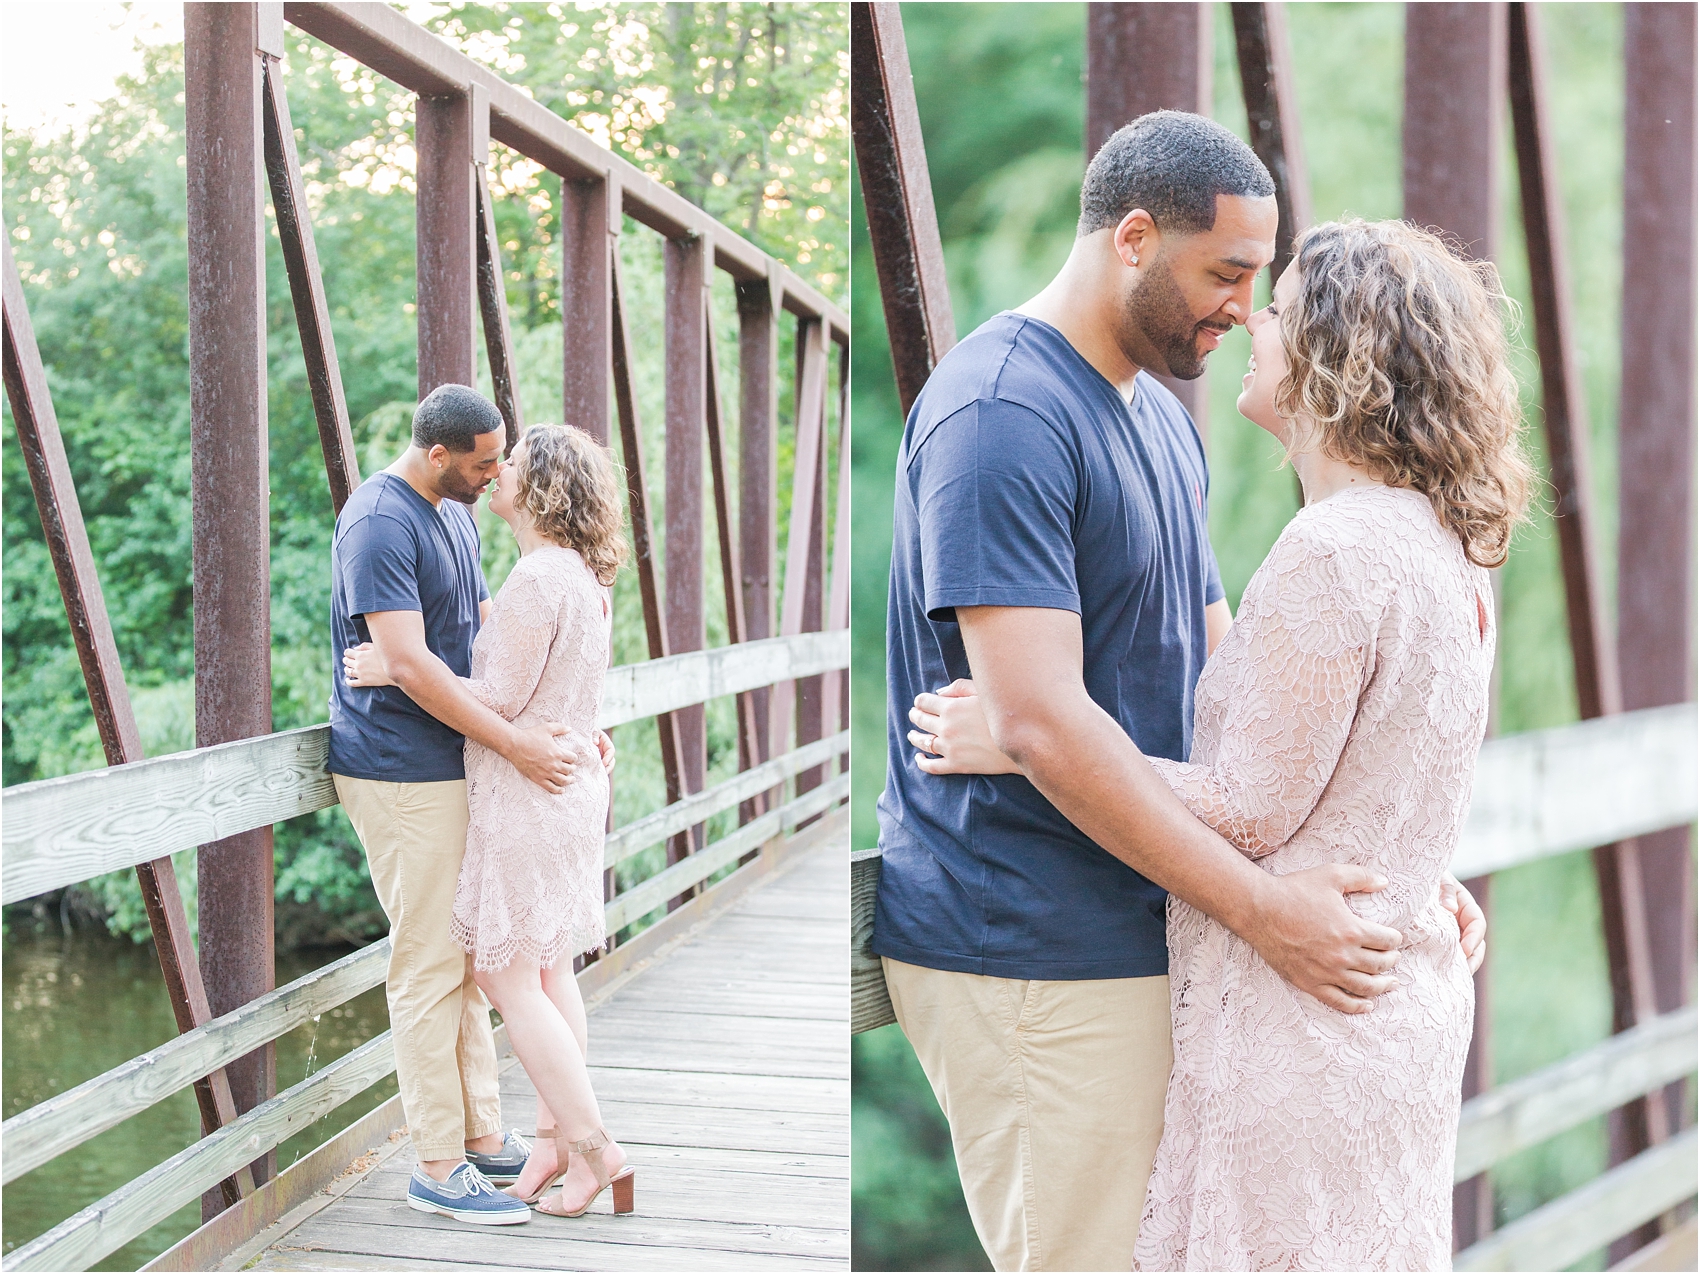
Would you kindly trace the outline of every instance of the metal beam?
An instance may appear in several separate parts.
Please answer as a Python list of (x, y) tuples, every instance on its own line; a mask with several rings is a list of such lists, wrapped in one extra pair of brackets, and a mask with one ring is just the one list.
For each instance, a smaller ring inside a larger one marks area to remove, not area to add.
[[(1693, 537), (1696, 344), (1696, 11), (1693, 5), (1633, 3), (1623, 7), (1626, 76), (1621, 363), (1619, 425), (1618, 653), (1623, 706), (1629, 710), (1694, 699), (1695, 662)], [(1656, 1009), (1665, 1012), (1692, 1001), (1692, 953), (1695, 948), (1695, 894), (1687, 828), (1638, 838)], [(1672, 1085), (1664, 1093), (1671, 1127), (1681, 1122), (1683, 1084)]]
[[(1606, 613), (1591, 525), (1592, 492), (1586, 403), (1572, 342), (1562, 202), (1558, 188), (1556, 148), (1546, 111), (1544, 51), (1535, 13), (1527, 4), (1511, 4), (1508, 22), (1509, 83), (1525, 236), (1528, 245), (1536, 343), (1541, 363), (1543, 412), (1566, 597), (1570, 642), (1579, 713), (1585, 720), (1623, 710), (1618, 661)], [(1656, 1016), (1646, 890), (1638, 841), (1626, 840), (1594, 849), (1594, 858), (1611, 983), (1614, 1033), (1627, 1030)], [(1639, 1098), (1607, 1118), (1612, 1163), (1619, 1163), (1669, 1135), (1668, 1112)], [(1654, 1226), (1617, 1241), (1615, 1260), (1658, 1236)]]
[[(639, 583), (649, 657), (654, 660), (671, 654), (657, 575), (655, 535), (649, 505), (645, 455), (632, 378), (629, 331), (625, 316), (623, 279), (617, 239), (609, 238), (610, 282), (613, 335), (612, 360), (613, 386), (623, 454), (635, 562)], [(684, 789), (681, 774), (682, 749), (677, 711), (656, 715), (668, 804), (681, 799)]]
[(619, 184), (614, 177), (602, 180), (562, 181), (561, 233), (562, 241), (561, 308), (564, 344), (563, 421), (584, 429), (606, 445), (610, 440), (609, 413), (611, 368), (613, 353), (611, 246), (620, 232)]
[(487, 163), (475, 165), (477, 281), (478, 301), (495, 402), (504, 420), (507, 452), (511, 454), (525, 426), (518, 389), (500, 248), (487, 177)]
[[(783, 282), (777, 269), (765, 281), (736, 284), (739, 323), (739, 528), (741, 613), (745, 641), (775, 635), (774, 574), (777, 557), (777, 520), (778, 316), (782, 304)], [(740, 755), (741, 768), (773, 756), (773, 690), (765, 687), (751, 693), (750, 702), (754, 717), (755, 740), (747, 755)], [(747, 822), (764, 811), (751, 801), (740, 808), (740, 822)]]
[[(667, 239), (664, 248), (665, 332), (665, 566), (666, 626), (671, 654), (704, 649), (706, 636), (703, 478), (704, 474), (707, 401), (707, 314), (709, 271), (707, 244), (700, 238)], [(706, 772), (706, 727), (704, 706), (695, 704), (676, 713), (679, 735), (681, 796), (701, 790)], [(670, 863), (703, 846), (704, 826), (675, 838), (668, 851)]]
[(852, 40), (851, 57), (852, 125), (864, 210), (867, 218), (900, 402), (905, 416), (935, 365), (957, 342), (942, 251), (898, 4), (857, 2), (851, 5)]
[(1293, 76), (1285, 4), (1277, 0), (1232, 4), (1231, 9), (1243, 95), (1247, 111), (1250, 143), (1274, 180), (1279, 216), (1275, 253), (1270, 272), (1271, 281), (1277, 280), (1291, 261), (1295, 237), (1312, 223), (1312, 209)]
[[(97, 728), (109, 767), (142, 760), (144, 753), (98, 577), (21, 284), (9, 243), (0, 239), (3, 272), (4, 382), (45, 538), (53, 562)], [(190, 1031), (212, 1018), (172, 860), (167, 856), (135, 866), (169, 1000), (180, 1032)], [(221, 1069), (194, 1085), (204, 1134), (237, 1118), (227, 1075)], [(227, 1207), (254, 1189), (247, 1169), (221, 1186), (222, 1201)]]
[[(1172, 109), (1210, 116), (1212, 105), (1212, 53), (1210, 5), (1202, 3), (1134, 3), (1094, 2), (1087, 6), (1086, 154), (1089, 161), (1115, 131), (1140, 116), (1156, 110)], [(1186, 406), (1202, 438), (1208, 438), (1206, 378), (1185, 381), (1152, 371)]]
[[(185, 130), (187, 198), (196, 743), (203, 747), (271, 732), (268, 471), (266, 382), (263, 82), (258, 5), (196, 3), (185, 5)], [(273, 837), (267, 826), (200, 847), (198, 881), (200, 964), (211, 1012), (220, 1016), (273, 989)], [(275, 1047), (270, 1044), (227, 1068), (236, 1112), (252, 1110), (276, 1091)], [(257, 1181), (274, 1175), (270, 1152), (253, 1166)], [(224, 1204), (215, 1192), (203, 1200), (203, 1213), (217, 1212)]]
[(652, 178), (497, 75), (386, 4), (367, 3), (290, 3), (283, 4), (284, 17), (292, 24), (424, 98), (461, 95), (475, 85), (489, 95), (490, 138), (534, 160), (569, 181), (599, 181), (612, 174), (628, 216), (670, 238), (696, 233), (712, 245), (714, 263), (740, 281), (762, 280), (776, 265), (782, 272), (787, 310), (804, 317), (824, 317), (835, 331), (848, 340), (849, 317), (807, 282), (678, 194)]
[(472, 94), (462, 93), (418, 98), (416, 102), (416, 149), (418, 392), (421, 399), (441, 384), (477, 385), (473, 319), (476, 291), (475, 225), (477, 218), (474, 163), (483, 156), (476, 149)]
[[(329, 308), (317, 255), (286, 93), (276, 58), (267, 54), (264, 61), (264, 102), (265, 162), (277, 226), (300, 337), (334, 511), (338, 514), (352, 492), (361, 482), (330, 321)], [(263, 5), (260, 12), (275, 14), (280, 5)]]
[[(721, 572), (722, 593), (730, 645), (744, 642), (748, 634), (741, 583), (741, 557), (736, 516), (730, 487), (721, 408), (718, 358), (708, 297), (705, 291), (705, 341), (707, 361), (706, 434)], [(756, 705), (748, 692), (737, 695), (735, 703), (740, 771), (757, 764), (760, 747)], [(751, 804), (765, 804), (759, 796)]]
[[(1500, 120), (1505, 92), (1505, 5), (1496, 3), (1407, 3), (1403, 164), (1404, 217), (1421, 225), (1437, 228), (1478, 257), (1491, 258), (1497, 243)], [(1463, 1095), (1466, 1100), (1492, 1085), (1490, 971), (1485, 963), (1475, 976), (1475, 1028), (1464, 1070)], [(1454, 1250), (1471, 1245), (1494, 1226), (1493, 1199), (1489, 1178), (1483, 1174), (1456, 1185), (1454, 1193)], [(1491, 877), (1465, 881), (1485, 910), (1491, 907)]]

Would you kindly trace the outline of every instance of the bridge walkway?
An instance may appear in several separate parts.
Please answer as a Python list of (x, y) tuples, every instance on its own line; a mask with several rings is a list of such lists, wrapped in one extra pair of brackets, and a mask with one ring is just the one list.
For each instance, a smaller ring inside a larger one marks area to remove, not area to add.
[[(606, 1123), (638, 1168), (636, 1215), (614, 1217), (607, 1192), (590, 1215), (574, 1221), (535, 1215), (525, 1226), (478, 1228), (410, 1210), (402, 1199), (415, 1156), (401, 1132), (351, 1166), (338, 1180), (233, 1252), (220, 1268), (271, 1270), (497, 1269), (616, 1270), (843, 1270), (849, 1256), (849, 1166), (848, 881), (841, 836), (830, 836), (719, 914), (688, 931), (604, 989), (589, 1004), (591, 1067)], [(512, 1054), (502, 1063), (504, 1122), (529, 1130), (535, 1123), (534, 1090)]]

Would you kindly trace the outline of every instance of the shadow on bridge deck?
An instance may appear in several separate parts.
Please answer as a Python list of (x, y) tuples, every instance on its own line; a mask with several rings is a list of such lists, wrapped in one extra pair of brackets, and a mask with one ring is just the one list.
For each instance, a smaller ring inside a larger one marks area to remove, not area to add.
[[(496, 1268), (631, 1270), (846, 1269), (849, 1255), (849, 1066), (846, 857), (836, 836), (623, 976), (589, 1003), (592, 1071), (606, 1124), (638, 1168), (637, 1214), (615, 1218), (606, 1192), (591, 1215), (574, 1221), (538, 1215), (522, 1227), (480, 1228), (413, 1211), (402, 1201), (415, 1156), (400, 1133), (360, 1167), (231, 1254), (221, 1268), (270, 1270)], [(505, 1123), (527, 1129), (534, 1125), (534, 1092), (516, 1058), (507, 1057), (501, 1078)]]

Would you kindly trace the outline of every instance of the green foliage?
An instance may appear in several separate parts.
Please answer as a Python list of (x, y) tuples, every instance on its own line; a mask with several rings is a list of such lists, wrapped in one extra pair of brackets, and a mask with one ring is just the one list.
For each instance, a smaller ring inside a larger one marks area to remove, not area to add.
[[(4, 132), (4, 221), (20, 271), (144, 745), (151, 756), (194, 746), (182, 48), (156, 47), (78, 135)], [(840, 6), (727, 4), (437, 6), (428, 24), (655, 177), (703, 206), (840, 301), (846, 296), (847, 17)], [(361, 472), (383, 468), (405, 445), (416, 396), (415, 239), (411, 94), (291, 28), (285, 78)], [(331, 508), (286, 276), (274, 229), (266, 240), (273, 726), (280, 730), (324, 721), (332, 676), (327, 639)], [(105, 763), (9, 414), (0, 456), (4, 557), (4, 708), (0, 758), (6, 785), (97, 767)], [(528, 420), (558, 420), (563, 341), (559, 304), (559, 179), (497, 145), (490, 174), (514, 334), (520, 394)], [(384, 931), (360, 848), (340, 808), (277, 825), (275, 860), (279, 943), (361, 940)], [(658, 236), (628, 220), (622, 240), (639, 407), (657, 522), (664, 497), (663, 270)], [(618, 732), (617, 816), (623, 823), (664, 801), (655, 728), (640, 722)], [(114, 932), (148, 936), (132, 872), (84, 885), (80, 901), (103, 912)], [(737, 316), (730, 282), (718, 273), (711, 291), (724, 405), (737, 404)], [(616, 661), (647, 657), (635, 575), (625, 571), (616, 585)], [(486, 575), (497, 590), (518, 554), (509, 531), (485, 510), (481, 515)], [(711, 777), (737, 766), (731, 703), (708, 706)], [(727, 636), (711, 512), (706, 537), (709, 642)], [(177, 863), (192, 918), (194, 854)], [(640, 876), (656, 868), (659, 849), (622, 867)], [(790, 366), (790, 334), (781, 339), (781, 368)], [(781, 455), (781, 487), (788, 494), (788, 452)]]
[[(1081, 172), (1083, 8), (1075, 5), (905, 5), (904, 22), (959, 335), (1032, 294), (1065, 258), (1072, 240)], [(1577, 343), (1594, 437), (1593, 478), (1607, 597), (1611, 597), (1617, 487), (1615, 457), (1621, 221), (1621, 9), (1607, 4), (1538, 5), (1547, 36), (1553, 127), (1565, 141), (1559, 156)], [(1290, 5), (1295, 80), (1316, 216), (1397, 217), (1401, 207), (1402, 8), (1393, 4)], [(1597, 894), (1586, 860), (1576, 856), (1503, 874), (1495, 883), (1493, 983), (1495, 1076), (1512, 1079), (1602, 1038), (1610, 1026)], [(900, 1035), (893, 1029), (856, 1041), (854, 1209), (857, 1268), (969, 1267), (983, 1259), (961, 1212), (941, 1117)], [(875, 803), (885, 772), (884, 627), (892, 485), (901, 426), (865, 221), (853, 211), (855, 362), (854, 724), (856, 757), (854, 844), (876, 843)], [(1237, 328), (1211, 361), (1207, 426), (1212, 467), (1211, 534), (1233, 604), (1298, 504), (1295, 483), (1272, 439), (1233, 410), (1250, 340)], [(1556, 542), (1547, 508), (1519, 532), (1502, 578), (1499, 730), (1507, 733), (1574, 721), (1575, 704)], [(1501, 1217), (1508, 1220), (1597, 1174), (1604, 1162), (1603, 1135), (1597, 1121), (1509, 1161), (1493, 1173)], [(1509, 290), (1527, 305), (1528, 277), (1507, 125), (1499, 259)], [(1228, 13), (1218, 5), (1214, 38), (1214, 116), (1244, 136), (1246, 127)], [(1532, 331), (1515, 332), (1532, 452), (1544, 466)]]

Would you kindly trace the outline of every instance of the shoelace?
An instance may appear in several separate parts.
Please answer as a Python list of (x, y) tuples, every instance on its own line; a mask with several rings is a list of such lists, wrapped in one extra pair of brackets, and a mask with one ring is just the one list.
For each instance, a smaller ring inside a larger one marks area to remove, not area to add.
[(495, 1194), (499, 1193), (495, 1187), (484, 1175), (471, 1165), (466, 1165), (467, 1171), (462, 1175), (467, 1184), (466, 1198), (483, 1193)]

